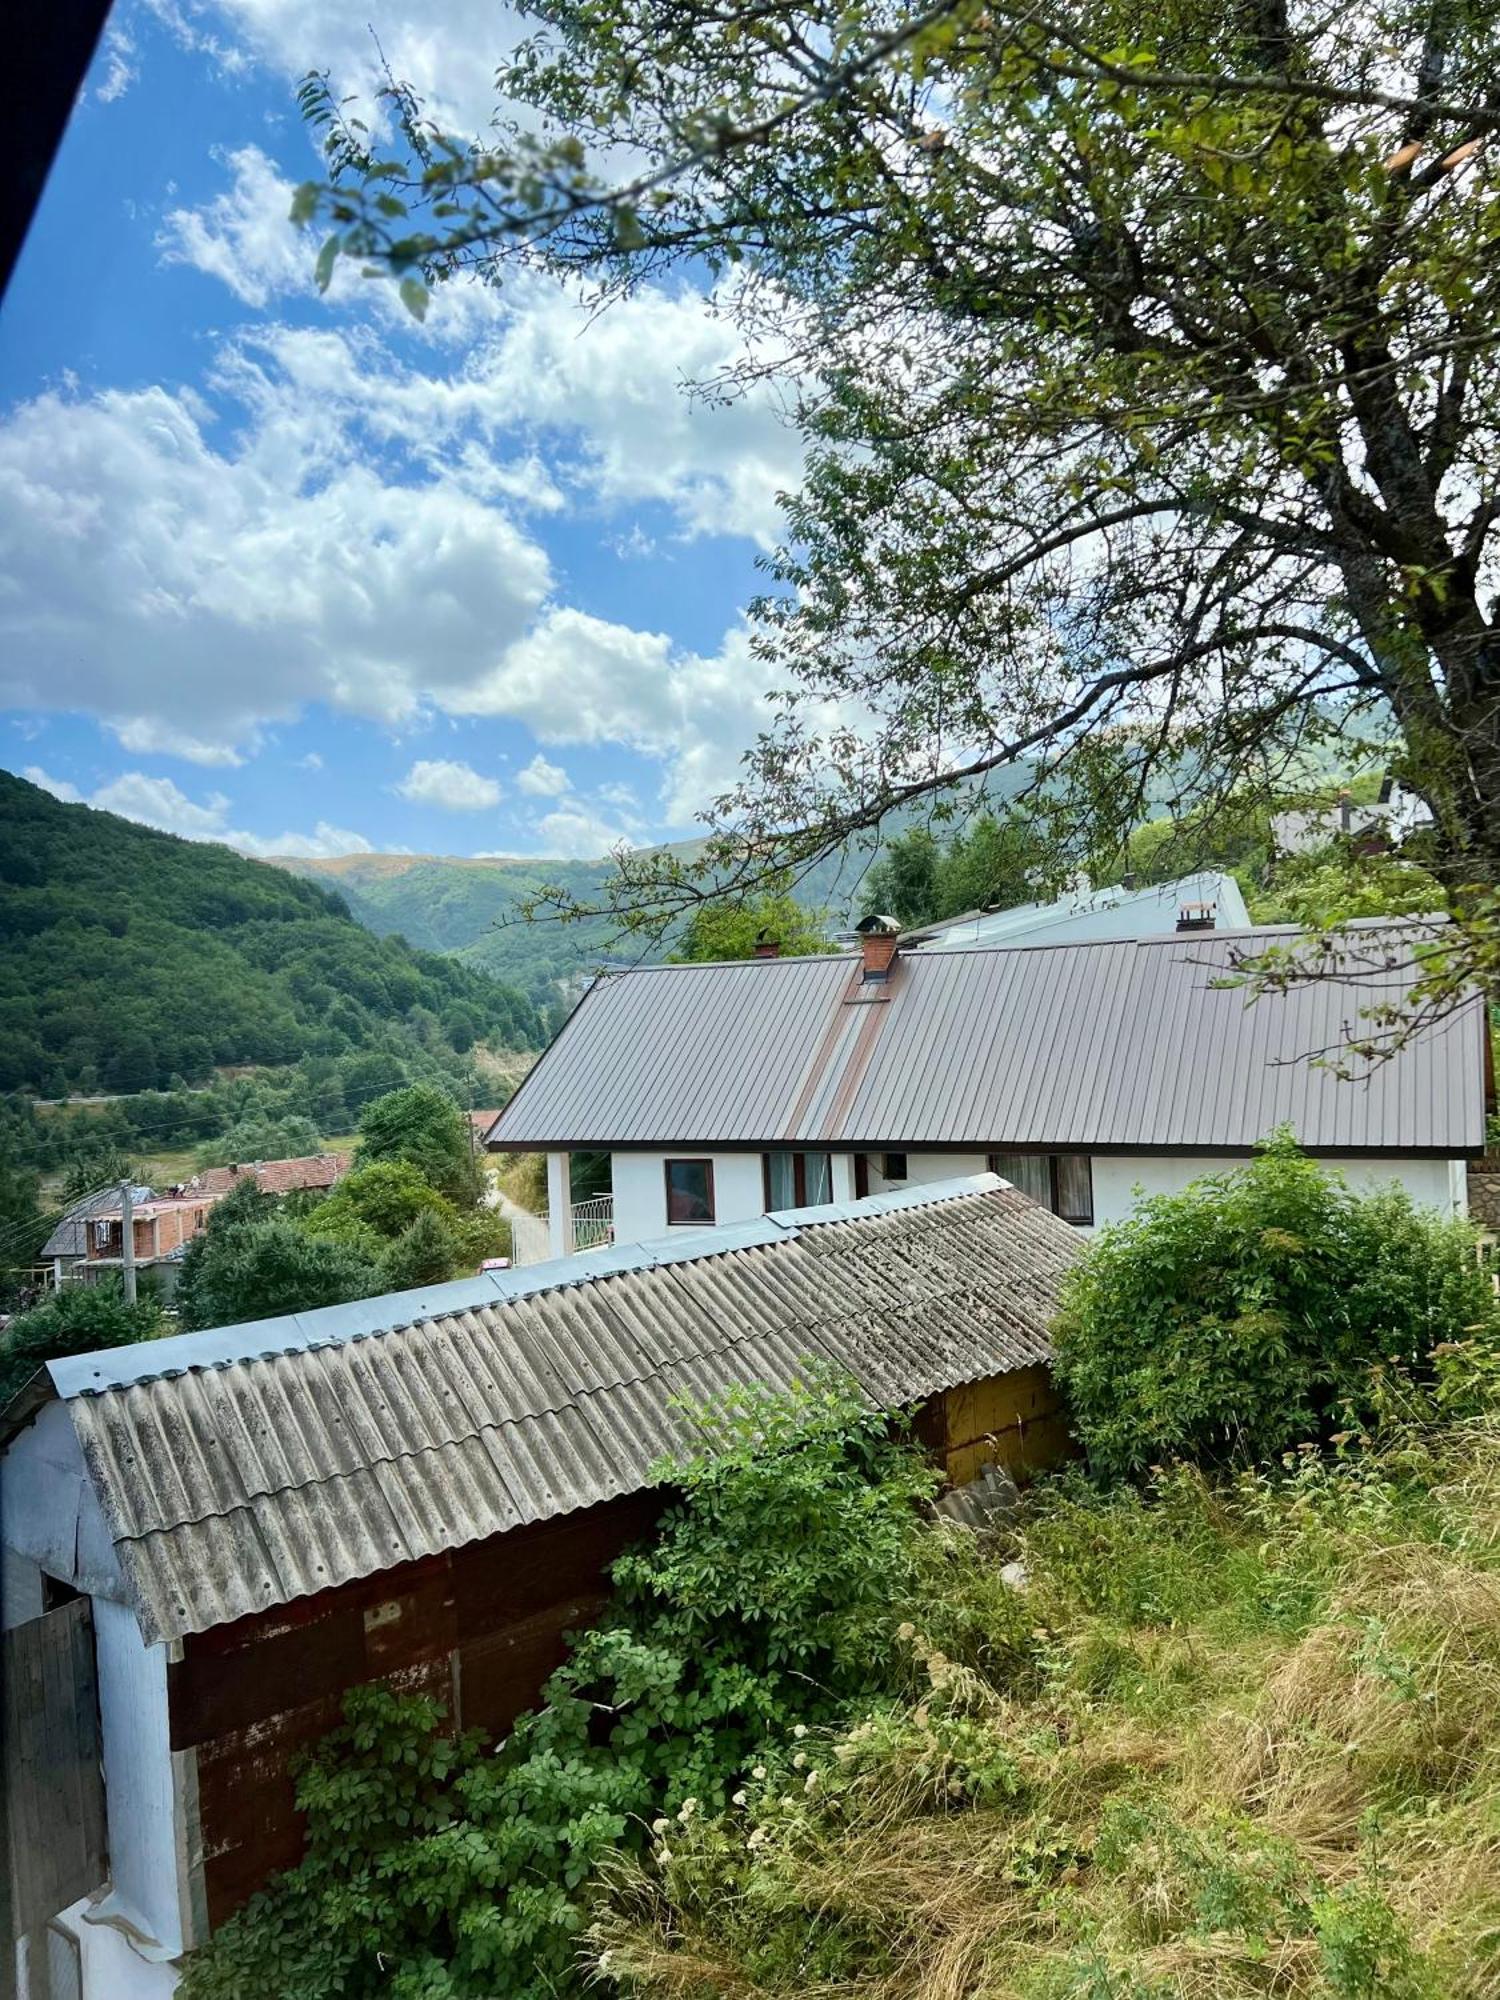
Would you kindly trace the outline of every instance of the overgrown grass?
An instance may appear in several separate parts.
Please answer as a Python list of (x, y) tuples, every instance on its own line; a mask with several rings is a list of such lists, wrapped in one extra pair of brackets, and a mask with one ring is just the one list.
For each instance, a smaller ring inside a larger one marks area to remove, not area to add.
[[(1144, 1490), (1101, 1495), (1070, 1479), (1039, 1492), (1012, 1547), (988, 1548), (934, 1529), (900, 1644), (911, 1694), (842, 1733), (787, 1736), (726, 1814), (674, 1823), (644, 1862), (616, 1862), (591, 1942), (596, 1965), (625, 1991), (664, 2000), (749, 2000), (791, 1994), (826, 2000), (1500, 2000), (1500, 1407), (1473, 1370), (1463, 1414), (1408, 1413), (1375, 1437), (1345, 1437), (1330, 1455), (1294, 1451), (1275, 1469), (1214, 1484), (1186, 1469), (1160, 1471)], [(1025, 1564), (1024, 1590), (1000, 1579), (1008, 1557)]]

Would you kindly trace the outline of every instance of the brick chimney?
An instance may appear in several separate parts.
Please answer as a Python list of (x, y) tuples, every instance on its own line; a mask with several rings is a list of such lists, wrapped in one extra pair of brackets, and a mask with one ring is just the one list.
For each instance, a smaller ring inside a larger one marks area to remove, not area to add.
[(1175, 928), (1178, 933), (1214, 931), (1216, 924), (1216, 903), (1199, 901), (1181, 903)]
[(887, 915), (871, 914), (854, 927), (862, 948), (862, 977), (865, 982), (879, 982), (887, 980), (897, 954), (901, 926), (896, 919)]
[(781, 941), (767, 929), (762, 928), (757, 934), (754, 947), (754, 956), (758, 959), (774, 959), (779, 957), (781, 952)]

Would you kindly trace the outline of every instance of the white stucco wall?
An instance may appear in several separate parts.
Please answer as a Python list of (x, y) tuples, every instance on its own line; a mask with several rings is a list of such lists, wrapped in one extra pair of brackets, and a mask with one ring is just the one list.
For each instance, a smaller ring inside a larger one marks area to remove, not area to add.
[(714, 1169), (715, 1224), (723, 1224), (751, 1219), (764, 1213), (763, 1178), (760, 1153), (705, 1153), (684, 1149), (667, 1152), (615, 1152), (612, 1157), (614, 1235), (617, 1243), (628, 1243), (661, 1236), (667, 1232), (665, 1163), (668, 1158), (710, 1158)]
[[(1205, 1175), (1222, 1172), (1236, 1163), (1222, 1158), (1136, 1155), (1096, 1156), (1093, 1160), (1094, 1207), (1096, 1226), (1125, 1218), (1134, 1208), (1140, 1191), (1148, 1195), (1175, 1192)], [(1399, 1181), (1419, 1204), (1448, 1213), (1466, 1213), (1466, 1177), (1463, 1160), (1366, 1158), (1323, 1161), (1328, 1169), (1342, 1174), (1352, 1188), (1367, 1188)]]

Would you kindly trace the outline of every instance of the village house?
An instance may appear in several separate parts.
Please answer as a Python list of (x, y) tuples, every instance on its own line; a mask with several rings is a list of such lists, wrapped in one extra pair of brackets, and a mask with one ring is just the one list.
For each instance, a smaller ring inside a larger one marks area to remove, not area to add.
[[(784, 1208), (992, 1170), (1081, 1230), (1124, 1218), (1142, 1194), (1169, 1191), (1238, 1158), (1285, 1125), (1313, 1155), (1363, 1184), (1397, 1180), (1421, 1203), (1450, 1214), (1466, 1211), (1466, 1163), (1482, 1154), (1492, 1085), (1484, 1004), (1477, 994), (1351, 1083), (1318, 1058), (1345, 1050), (1372, 999), (1389, 1003), (1413, 985), (1412, 940), (1431, 935), (1424, 925), (1387, 920), (1361, 928), (1324, 977), (1254, 997), (1228, 980), (1245, 956), (1297, 941), (1291, 929), (1220, 930), (1194, 910), (1181, 931), (1135, 938), (987, 948), (907, 949), (890, 919), (866, 920), (858, 954), (644, 967), (601, 975), (495, 1122), (492, 1149), (547, 1153), (551, 1253), (575, 1247), (570, 1158), (577, 1152), (610, 1156), (612, 1228), (622, 1239), (746, 1220)], [(597, 1232), (598, 1197), (586, 1211)]]
[[(282, 1195), (301, 1189), (331, 1189), (350, 1167), (346, 1154), (322, 1154), (204, 1169), (161, 1194), (142, 1184), (131, 1189), (134, 1260), (138, 1276), (147, 1272), (162, 1299), (171, 1299), (184, 1251), (205, 1226), (212, 1204), (248, 1180), (264, 1193)], [(120, 1275), (124, 1265), (124, 1223), (122, 1190), (116, 1187), (89, 1195), (68, 1209), (41, 1250), (41, 1278), (50, 1287)]]
[(1249, 927), (1250, 915), (1235, 877), (1219, 871), (1204, 871), (1163, 883), (1138, 886), (1133, 880), (1095, 889), (1081, 876), (1067, 892), (1051, 901), (1030, 903), (999, 910), (977, 910), (922, 927), (904, 940), (908, 949), (942, 950), (1038, 943), (1056, 944), (1126, 939), (1210, 928), (1234, 930)]
[(611, 1249), (565, 1262), (50, 1362), (0, 1418), (8, 1752), (21, 2000), (166, 2000), (181, 1957), (301, 1851), (290, 1764), (336, 1722), (345, 1690), (376, 1679), (439, 1697), (462, 1725), (502, 1734), (564, 1655), (564, 1637), (603, 1607), (606, 1565), (660, 1512), (659, 1464), (702, 1435), (691, 1406), (735, 1385), (789, 1386), (816, 1363), (845, 1372), (876, 1409), (923, 1402), (919, 1434), (955, 1483), (996, 1461), (1020, 1472), (1057, 1456), (1066, 1435), (1046, 1370), (1058, 1288), (1079, 1250), (1076, 1235), (992, 1176)]

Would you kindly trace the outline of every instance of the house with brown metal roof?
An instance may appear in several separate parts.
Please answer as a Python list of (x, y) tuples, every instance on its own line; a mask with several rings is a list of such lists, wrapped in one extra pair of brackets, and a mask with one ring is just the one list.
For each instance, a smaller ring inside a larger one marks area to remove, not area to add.
[(776, 1209), (991, 1169), (1069, 1222), (1085, 1229), (1127, 1216), (1142, 1192), (1168, 1191), (1239, 1157), (1285, 1125), (1309, 1152), (1360, 1182), (1400, 1181), (1425, 1206), (1464, 1212), (1467, 1161), (1483, 1152), (1490, 1087), (1485, 1007), (1476, 993), (1382, 1060), (1364, 1061), (1350, 1047), (1370, 1030), (1369, 1010), (1411, 993), (1427, 920), (1367, 923), (1324, 955), (1323, 976), (1253, 997), (1234, 977), (1247, 956), (1298, 941), (1292, 929), (1221, 930), (1189, 910), (1174, 933), (998, 948), (907, 949), (890, 920), (868, 919), (858, 954), (644, 967), (600, 977), (492, 1126), (491, 1149), (547, 1153), (552, 1252), (572, 1248), (571, 1155), (609, 1154), (613, 1227), (623, 1238), (746, 1220)]
[(787, 1388), (818, 1363), (846, 1374), (873, 1409), (923, 1403), (920, 1434), (956, 1483), (997, 1461), (1018, 1471), (1056, 1456), (1064, 1434), (1045, 1366), (1058, 1291), (1079, 1250), (1073, 1233), (990, 1176), (604, 1250), (570, 1260), (49, 1362), (0, 1418), (5, 1647), (30, 1752), (12, 1759), (18, 1819), (33, 1835), (17, 1859), (18, 1928), (42, 1964), (54, 1932), (76, 1946), (79, 2000), (168, 2000), (180, 1958), (302, 1849), (292, 1770), (299, 1752), (335, 1725), (346, 1689), (378, 1680), (438, 1698), (462, 1726), (501, 1735), (565, 1655), (564, 1635), (600, 1612), (608, 1564), (659, 1516), (663, 1459), (693, 1449), (705, 1400), (742, 1384)]

